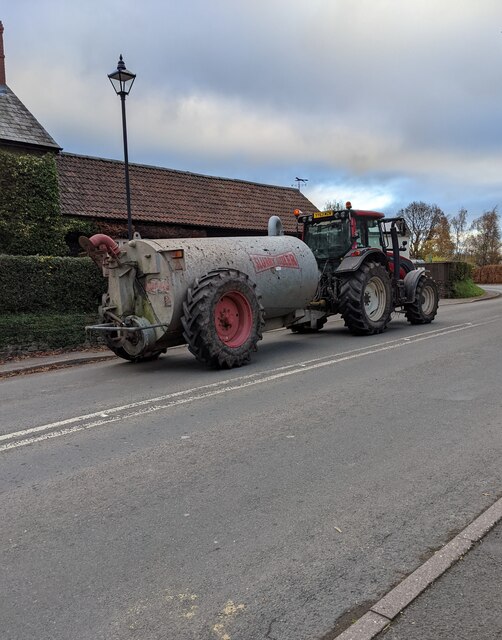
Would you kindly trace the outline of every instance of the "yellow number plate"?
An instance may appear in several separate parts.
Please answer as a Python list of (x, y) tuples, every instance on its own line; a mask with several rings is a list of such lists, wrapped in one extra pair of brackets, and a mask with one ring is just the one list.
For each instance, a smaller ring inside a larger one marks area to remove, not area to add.
[(334, 216), (332, 211), (326, 211), (324, 212), (318, 212), (314, 213), (314, 219), (325, 218)]

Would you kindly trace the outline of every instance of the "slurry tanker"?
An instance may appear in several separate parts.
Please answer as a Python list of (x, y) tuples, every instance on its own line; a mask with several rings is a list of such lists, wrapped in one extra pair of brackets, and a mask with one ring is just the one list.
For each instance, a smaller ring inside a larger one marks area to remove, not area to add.
[(354, 210), (348, 202), (344, 210), (318, 212), (307, 215), (295, 210), (299, 237), (284, 235), (280, 219), (276, 215), (269, 220), (268, 236), (170, 239), (143, 239), (136, 233), (131, 241), (116, 241), (104, 234), (80, 238), (80, 244), (108, 278), (108, 288), (100, 307), (100, 323), (86, 329), (102, 332), (109, 348), (119, 357), (135, 362), (155, 359), (169, 347), (186, 343), (196, 359), (212, 368), (233, 368), (247, 363), (264, 331), (288, 326), (295, 334), (320, 330), (330, 315), (340, 314), (349, 330), (355, 335), (370, 335), (384, 331), (394, 310), (401, 310), (412, 324), (430, 323), (438, 311), (438, 288), (428, 274), (402, 255), (406, 248), (404, 219), (386, 218), (379, 212)]

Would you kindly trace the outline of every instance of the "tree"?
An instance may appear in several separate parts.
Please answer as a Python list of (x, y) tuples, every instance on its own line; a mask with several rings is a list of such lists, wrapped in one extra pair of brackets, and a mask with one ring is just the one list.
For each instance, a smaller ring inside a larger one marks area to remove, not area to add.
[(459, 258), (465, 253), (465, 234), (467, 230), (467, 211), (463, 206), (459, 211), (457, 215), (452, 217), (450, 221), (453, 232), (453, 240), (455, 247), (455, 257)]
[(405, 209), (401, 209), (397, 215), (404, 217), (411, 234), (410, 241), (410, 256), (413, 258), (424, 258), (426, 254), (424, 250), (427, 246), (426, 243), (432, 241), (434, 228), (439, 224), (441, 217), (446, 215), (443, 212), (437, 205), (416, 201), (409, 204)]
[(345, 209), (345, 205), (346, 204), (341, 201), (333, 200), (329, 200), (325, 203), (324, 207), (324, 211), (341, 211)]
[(479, 218), (472, 223), (471, 230), (473, 232), (469, 240), (469, 248), (476, 265), (481, 266), (498, 264), (502, 261), (501, 242), (501, 233), (499, 223), (499, 217), (495, 206), (491, 211), (487, 211)]
[(444, 214), (442, 212), (437, 223), (432, 229), (430, 239), (425, 242), (423, 246), (423, 253), (427, 256), (432, 255), (433, 257), (440, 258), (444, 260), (449, 260), (453, 258), (455, 246), (451, 236), (451, 230), (449, 218)]
[(53, 155), (36, 156), (25, 154), (16, 154), (0, 151), (0, 253), (16, 255), (63, 255), (68, 252), (64, 240), (64, 226), (59, 206), (59, 194), (56, 165)]

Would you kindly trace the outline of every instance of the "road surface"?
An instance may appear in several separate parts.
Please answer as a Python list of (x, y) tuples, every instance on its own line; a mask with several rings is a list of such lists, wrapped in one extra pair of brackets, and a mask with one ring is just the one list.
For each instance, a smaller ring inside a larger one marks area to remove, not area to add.
[(432, 325), (413, 327), (398, 316), (383, 336), (353, 338), (335, 318), (318, 334), (298, 336), (283, 330), (266, 334), (249, 367), (223, 372), (204, 370), (184, 348), (173, 349), (157, 362), (132, 365), (120, 360), (0, 380), (0, 505), (1, 509), (0, 614), (2, 640), (151, 640), (301, 640), (330, 638), (500, 496), (502, 440), (502, 300), (498, 299), (443, 307)]

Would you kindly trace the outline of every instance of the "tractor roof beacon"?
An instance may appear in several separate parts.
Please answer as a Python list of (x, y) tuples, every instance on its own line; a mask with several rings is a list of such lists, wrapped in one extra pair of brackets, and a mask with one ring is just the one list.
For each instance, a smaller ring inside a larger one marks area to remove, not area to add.
[(368, 335), (380, 333), (386, 329), (393, 311), (402, 311), (411, 324), (426, 324), (432, 322), (437, 312), (439, 298), (437, 285), (423, 268), (418, 268), (402, 254), (407, 251), (407, 229), (404, 219), (399, 217), (385, 218), (383, 213), (353, 209), (348, 201), (344, 210), (318, 212), (307, 215), (296, 209), (295, 214), (301, 233), (301, 238), (309, 247), (315, 256), (319, 270), (319, 284), (315, 298), (290, 326), (292, 331), (301, 333), (320, 330), (330, 314), (340, 313), (350, 331), (357, 335)]

